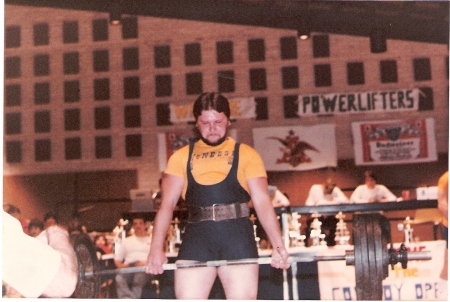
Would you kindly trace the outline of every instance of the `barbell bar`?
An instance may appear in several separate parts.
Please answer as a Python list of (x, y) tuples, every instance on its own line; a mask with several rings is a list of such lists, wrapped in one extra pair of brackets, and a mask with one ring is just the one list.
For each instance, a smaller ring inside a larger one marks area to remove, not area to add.
[[(335, 255), (317, 255), (313, 252), (300, 253), (289, 256), (288, 263), (323, 261), (340, 261), (345, 260), (347, 266), (355, 265), (355, 275), (357, 300), (382, 300), (382, 280), (388, 276), (388, 268), (400, 262), (405, 269), (409, 260), (431, 260), (431, 251), (407, 251), (403, 243), (397, 251), (391, 244), (389, 250), (387, 246), (390, 241), (390, 232), (389, 223), (385, 217), (377, 213), (353, 215), (353, 232), (354, 250), (346, 250), (345, 254)], [(78, 298), (97, 298), (99, 290), (99, 276), (106, 275), (134, 273), (145, 272), (145, 266), (140, 266), (103, 270), (99, 270), (99, 265), (92, 241), (87, 235), (81, 235), (74, 241), (74, 249), (77, 256), (78, 266), (78, 282), (73, 297)], [(180, 263), (168, 263), (163, 265), (164, 270), (171, 270), (200, 267), (215, 267), (231, 265), (252, 264), (269, 264), (273, 261), (271, 257), (259, 257), (246, 259)]]

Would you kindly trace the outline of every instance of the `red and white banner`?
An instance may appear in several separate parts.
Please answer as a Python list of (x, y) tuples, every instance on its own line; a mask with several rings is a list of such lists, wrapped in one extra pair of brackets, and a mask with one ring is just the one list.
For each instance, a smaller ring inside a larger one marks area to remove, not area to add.
[(325, 167), (337, 167), (337, 155), (335, 131), (335, 125), (331, 124), (323, 124), (312, 126), (297, 126), (279, 127), (257, 128), (253, 128), (253, 135), (254, 147), (261, 156), (264, 162), (267, 171), (307, 170), (310, 170)]
[(356, 165), (373, 165), (396, 164), (437, 161), (437, 156), (433, 117), (425, 119), (382, 121), (358, 122), (352, 123), (352, 129), (354, 141), (355, 161)]
[[(254, 97), (250, 97), (246, 98), (242, 97), (240, 98), (228, 98), (229, 101), (231, 114), (230, 119), (248, 119), (256, 117), (256, 105)], [(175, 104), (171, 103), (169, 106), (170, 110), (170, 122), (174, 123), (187, 122), (192, 122), (195, 120), (192, 111), (193, 106), (194, 102), (189, 103), (181, 104)]]
[(339, 93), (320, 94), (298, 95), (298, 115), (301, 116), (360, 113), (365, 113), (403, 111), (418, 111), (420, 89), (414, 88), (412, 89), (404, 89), (385, 91), (373, 91), (361, 92)]
[[(440, 279), (440, 274), (444, 265), (444, 254), (446, 251), (446, 244), (445, 240), (434, 241), (418, 242), (406, 244), (408, 251), (430, 251), (432, 259), (420, 261), (408, 261), (406, 269), (402, 269), (401, 263), (397, 263), (392, 270), (389, 264), (389, 276), (382, 281), (383, 300), (406, 301), (420, 300), (425, 301), (437, 300), (448, 301), (447, 292), (447, 281)], [(333, 300), (356, 300), (355, 281), (355, 266), (347, 266), (345, 261), (318, 261), (318, 268), (320, 295), (320, 299), (328, 301)], [(329, 247), (329, 248), (320, 255), (340, 255), (353, 246), (339, 246)], [(401, 244), (394, 244), (394, 248), (398, 249)], [(377, 275), (372, 277), (376, 279)]]

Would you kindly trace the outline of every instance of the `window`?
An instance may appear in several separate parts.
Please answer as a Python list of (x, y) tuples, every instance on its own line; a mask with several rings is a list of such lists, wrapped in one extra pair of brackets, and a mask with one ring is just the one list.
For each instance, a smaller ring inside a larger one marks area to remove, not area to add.
[(233, 63), (234, 58), (233, 57), (233, 42), (231, 41), (220, 41), (216, 43), (217, 64), (226, 64)]
[(316, 87), (323, 87), (330, 86), (332, 85), (331, 72), (331, 66), (328, 64), (320, 64), (314, 66), (315, 84)]
[(329, 39), (328, 35), (314, 35), (312, 38), (313, 50), (313, 54), (314, 58), (327, 57), (331, 56), (330, 55), (329, 43)]
[(49, 27), (47, 23), (38, 23), (40, 24), (35, 24), (33, 27), (33, 35), (34, 45), (37, 46), (44, 45), (48, 45), (49, 43)]
[(123, 51), (123, 70), (135, 70), (139, 69), (139, 55), (138, 48), (124, 48)]
[(34, 125), (35, 133), (46, 133), (50, 132), (51, 125), (50, 118), (50, 112), (46, 110), (44, 111), (36, 111), (34, 115)]
[(7, 141), (6, 144), (6, 162), (11, 163), (18, 163), (22, 161), (22, 143), (19, 141)]
[(93, 41), (107, 41), (109, 37), (108, 26), (108, 20), (106, 19), (94, 19), (92, 22), (93, 37)]
[(196, 94), (200, 94), (203, 92), (202, 83), (202, 73), (198, 72), (194, 72), (192, 73), (187, 73), (186, 76), (186, 94), (189, 95)]
[(75, 81), (65, 81), (64, 84), (64, 102), (68, 103), (79, 102), (80, 100), (80, 88), (79, 81), (73, 80)]
[(41, 54), (39, 55), (35, 55), (34, 58), (34, 75), (37, 76), (45, 76), (49, 75), (50, 71), (49, 55), (45, 54)]
[(110, 107), (104, 106), (106, 107), (97, 107), (94, 109), (95, 125), (95, 129), (110, 129), (111, 125), (111, 120)]
[(80, 130), (80, 109), (74, 108), (76, 109), (65, 109), (64, 112), (64, 130), (67, 131), (76, 131)]
[(138, 105), (128, 105), (130, 106), (125, 106), (124, 111), (124, 123), (126, 128), (130, 128), (141, 127), (141, 117), (140, 106)]
[(283, 97), (283, 108), (284, 116), (286, 119), (291, 118), (298, 118), (298, 95), (287, 95)]
[(297, 38), (294, 36), (288, 36), (286, 37), (281, 37), (280, 40), (281, 60), (297, 59)]
[(93, 53), (93, 65), (94, 72), (101, 72), (108, 71), (109, 69), (109, 54), (108, 50), (95, 50)]
[(94, 79), (94, 100), (99, 101), (105, 100), (109, 100), (110, 98), (110, 82), (109, 78), (102, 78), (100, 79)]
[(190, 44), (185, 44), (184, 48), (185, 54), (185, 64), (186, 66), (190, 66), (201, 65), (201, 51), (200, 44), (198, 43), (192, 43)]
[(264, 40), (262, 39), (251, 39), (253, 40), (248, 40), (248, 57), (250, 62), (264, 61), (265, 59), (265, 47)]
[(67, 53), (64, 53), (63, 58), (64, 74), (78, 74), (79, 72), (79, 53), (77, 52), (71, 52)]
[(364, 70), (364, 64), (361, 62), (349, 62), (351, 63), (347, 63), (347, 79), (348, 85), (361, 85), (365, 83)]
[(262, 68), (258, 68), (256, 69), (250, 69), (250, 88), (252, 91), (265, 90), (267, 89), (266, 76), (266, 70)]
[(160, 46), (155, 46), (154, 49), (154, 66), (157, 68), (166, 68), (171, 66), (170, 47), (169, 45), (162, 45)]
[(20, 26), (7, 26), (5, 29), (5, 35), (4, 40), (5, 48), (13, 48), (20, 47), (21, 43), (21, 30)]
[(77, 43), (78, 41), (78, 22), (76, 21), (65, 21), (63, 24), (63, 42), (66, 43)]
[(9, 57), (5, 58), (5, 64), (4, 69), (5, 67), (4, 75), (5, 73), (5, 78), (19, 78), (21, 75), (21, 58), (19, 57)]
[(34, 103), (37, 105), (45, 104), (49, 104), (50, 100), (50, 84), (46, 82), (42, 82), (44, 83), (35, 83), (34, 88)]
[(51, 141), (48, 139), (40, 139), (35, 141), (35, 160), (36, 162), (45, 161), (50, 161), (51, 159)]
[(127, 99), (132, 99), (139, 98), (140, 96), (140, 84), (139, 77), (125, 77), (124, 80), (124, 98)]
[(429, 58), (417, 58), (413, 60), (414, 74), (414, 80), (417, 81), (426, 81), (431, 80), (431, 67)]
[(21, 113), (15, 112), (17, 113), (6, 113), (5, 116), (5, 134), (10, 135), (16, 134), (20, 134), (21, 132)]
[(12, 106), (20, 106), (22, 98), (21, 97), (21, 85), (19, 84), (13, 84), (9, 85), (5, 85), (5, 106), (9, 107)]
[(298, 67), (296, 66), (290, 66), (288, 67), (282, 67), (281, 72), (282, 70), (282, 83), (283, 89), (288, 89), (299, 88), (299, 78)]
[(109, 136), (99, 136), (95, 137), (95, 155), (97, 159), (107, 158), (111, 158), (112, 156), (112, 146), (111, 137)]
[(139, 134), (136, 134), (132, 135), (126, 135), (125, 140), (126, 152), (126, 156), (129, 157), (140, 157), (142, 154), (142, 136)]
[(380, 62), (380, 66), (381, 80), (382, 83), (394, 83), (398, 82), (397, 67), (396, 61), (394, 60), (385, 60)]
[(156, 75), (155, 78), (155, 96), (158, 97), (171, 96), (172, 90), (172, 80), (171, 75)]
[(234, 71), (232, 70), (227, 70), (225, 71), (220, 71), (217, 73), (218, 83), (218, 90), (220, 93), (233, 92), (235, 91), (235, 86)]
[(71, 138), (65, 138), (65, 158), (66, 160), (70, 160), (81, 159), (81, 139), (78, 137), (75, 137)]
[(138, 27), (137, 18), (135, 17), (128, 17), (122, 19), (122, 38), (125, 39), (130, 39), (137, 38), (138, 36)]

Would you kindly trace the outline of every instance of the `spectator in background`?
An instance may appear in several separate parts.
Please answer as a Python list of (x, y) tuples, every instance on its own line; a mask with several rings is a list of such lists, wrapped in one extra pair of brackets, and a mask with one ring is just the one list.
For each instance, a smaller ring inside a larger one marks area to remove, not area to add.
[(311, 187), (305, 204), (307, 206), (329, 205), (336, 204), (347, 203), (350, 201), (347, 197), (336, 184), (332, 178), (328, 178), (324, 184), (316, 184)]
[(357, 187), (351, 195), (350, 200), (353, 203), (368, 203), (379, 202), (396, 201), (397, 197), (385, 186), (381, 184), (377, 184), (377, 179), (375, 175), (372, 171), (368, 170), (364, 173), (365, 183)]
[(268, 185), (269, 195), (270, 196), (273, 207), (286, 207), (290, 205), (290, 202), (287, 196), (279, 190), (276, 186), (270, 185)]
[(28, 234), (33, 237), (36, 237), (43, 231), (44, 227), (44, 223), (40, 220), (35, 218), (31, 220), (28, 226)]
[[(97, 257), (99, 261), (100, 270), (112, 269), (116, 268), (114, 264), (114, 260), (110, 259), (102, 259), (103, 255), (112, 253), (111, 248), (107, 244), (107, 240), (105, 235), (102, 234), (95, 236), (94, 241)], [(106, 275), (104, 276), (100, 276), (100, 291), (99, 298), (110, 298), (110, 289), (112, 284), (114, 280), (111, 276)]]
[[(150, 249), (151, 238), (147, 232), (146, 225), (144, 217), (138, 217), (138, 216), (132, 219), (132, 226), (134, 235), (127, 237), (121, 242), (119, 250), (116, 252), (114, 262), (117, 268), (122, 268), (138, 266), (145, 266)], [(141, 296), (143, 288), (151, 276), (143, 272), (138, 273), (122, 274), (116, 274), (116, 283), (117, 295), (119, 299), (126, 298), (139, 299)]]
[(20, 223), (23, 229), (24, 234), (28, 234), (28, 226), (30, 221), (22, 216), (21, 212), (19, 208), (13, 205), (9, 204), (5, 204), (4, 206), (4, 210), (9, 214), (18, 220), (19, 220)]
[[(330, 205), (347, 203), (350, 201), (337, 185), (332, 178), (328, 178), (323, 184), (314, 184), (310, 189), (305, 205), (308, 206)], [(336, 228), (338, 220), (334, 215), (322, 215), (317, 219), (322, 222), (321, 227), (322, 233), (325, 233), (325, 241), (327, 242), (327, 246), (332, 246), (336, 245), (335, 239), (336, 235)], [(307, 225), (305, 243), (308, 247), (311, 230), (311, 224), (314, 220), (314, 217), (307, 220)]]
[(56, 214), (52, 212), (47, 212), (44, 216), (44, 220), (43, 218), (44, 224), (44, 230), (51, 226), (59, 224), (58, 223), (58, 219)]
[(106, 236), (102, 234), (95, 236), (94, 241), (95, 246), (101, 249), (105, 253), (103, 254), (108, 254), (112, 253), (112, 250), (108, 243)]

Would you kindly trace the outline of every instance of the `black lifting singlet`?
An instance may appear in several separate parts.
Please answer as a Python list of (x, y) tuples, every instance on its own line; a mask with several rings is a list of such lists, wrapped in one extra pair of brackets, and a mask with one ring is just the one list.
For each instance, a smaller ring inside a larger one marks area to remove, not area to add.
[(193, 205), (200, 206), (211, 206), (214, 204), (229, 204), (238, 202), (241, 203), (246, 203), (250, 200), (250, 196), (246, 190), (241, 186), (237, 178), (237, 174), (239, 159), (239, 148), (240, 144), (236, 142), (233, 156), (232, 166), (228, 174), (224, 180), (216, 184), (210, 185), (202, 185), (196, 182), (191, 172), (190, 166), (190, 162), (194, 147), (194, 143), (191, 143), (190, 146), (187, 167), (187, 176), (188, 182), (186, 194), (186, 205), (189, 206)]

